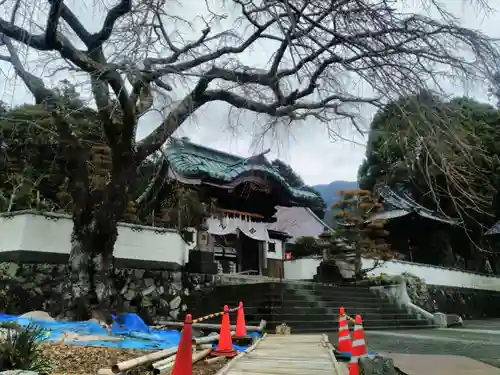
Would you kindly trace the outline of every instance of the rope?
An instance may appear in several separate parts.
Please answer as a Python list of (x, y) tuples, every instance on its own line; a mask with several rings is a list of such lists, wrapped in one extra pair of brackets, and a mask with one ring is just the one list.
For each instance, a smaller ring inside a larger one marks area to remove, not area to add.
[[(219, 312), (207, 315), (196, 319), (191, 322), (194, 324), (199, 323), (210, 319), (224, 315), (225, 312), (223, 311), (221, 312)], [(239, 307), (234, 307), (236, 308), (228, 309), (229, 313), (231, 313), (239, 310)]]
[(355, 319), (348, 315), (349, 314), (344, 314), (348, 320), (349, 320), (353, 323), (355, 323)]

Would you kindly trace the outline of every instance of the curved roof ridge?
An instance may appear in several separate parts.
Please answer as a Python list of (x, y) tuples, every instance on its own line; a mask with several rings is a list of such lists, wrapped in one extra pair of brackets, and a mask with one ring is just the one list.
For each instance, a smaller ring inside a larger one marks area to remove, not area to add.
[(330, 231), (335, 232), (335, 230), (328, 225), (325, 221), (320, 218), (308, 207), (304, 207), (312, 217), (325, 227), (327, 229)]
[(200, 178), (205, 178), (223, 181), (227, 183), (235, 180), (239, 177), (252, 172), (259, 172), (264, 174), (270, 178), (275, 179), (295, 199), (310, 201), (318, 199), (318, 195), (304, 188), (293, 187), (280, 172), (278, 169), (273, 167), (263, 153), (255, 155), (253, 157), (244, 158), (230, 154), (204, 146), (192, 143), (188, 140), (174, 138), (165, 152), (167, 158), (172, 168), (185, 177)]
[(186, 143), (197, 148), (199, 148), (210, 152), (219, 154), (237, 159), (242, 160), (243, 160), (247, 158), (237, 155), (224, 151), (223, 151), (213, 148), (197, 143), (192, 142), (191, 140), (184, 139), (180, 138), (171, 137), (172, 140), (176, 142), (182, 143)]

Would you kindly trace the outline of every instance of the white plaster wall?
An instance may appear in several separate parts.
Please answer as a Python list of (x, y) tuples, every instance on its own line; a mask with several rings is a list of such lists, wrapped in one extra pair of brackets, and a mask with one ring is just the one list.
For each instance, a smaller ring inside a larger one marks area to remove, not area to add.
[(17, 217), (13, 217), (6, 219), (4, 218), (0, 219), (0, 250), (7, 249), (5, 250), (10, 250), (18, 248), (22, 242), (23, 237), (24, 233), (24, 228), (26, 220), (26, 216), (21, 216)]
[[(384, 263), (369, 273), (370, 276), (378, 276), (383, 273), (389, 275), (398, 275), (406, 272), (421, 278), (425, 280), (426, 284), (469, 288), (496, 291), (500, 291), (500, 279), (499, 277), (447, 268), (422, 264), (418, 264), (401, 261), (392, 261)], [(363, 262), (363, 268), (370, 268), (373, 264), (373, 260), (365, 259)]]
[[(426, 284), (468, 288), (485, 290), (500, 291), (500, 277), (492, 276), (435, 266), (399, 261), (387, 261), (377, 268), (367, 274), (371, 276), (378, 276), (383, 273), (392, 276), (399, 275), (405, 272), (412, 274), (425, 280)], [(312, 280), (322, 259), (314, 258), (301, 258), (303, 259), (284, 261), (285, 279), (296, 280)], [(367, 259), (363, 259), (363, 268), (371, 268), (373, 264), (373, 260)]]
[(267, 251), (266, 257), (269, 259), (277, 259), (282, 260), (283, 258), (283, 241), (281, 240), (275, 239), (271, 239), (267, 242), (276, 244), (275, 245), (275, 252), (271, 252)]
[(284, 278), (291, 280), (312, 280), (314, 276), (317, 272), (317, 268), (322, 260), (319, 258), (309, 257), (311, 258), (304, 258), (292, 260), (286, 260), (284, 263)]
[[(70, 253), (70, 237), (73, 225), (72, 221), (68, 216), (52, 214), (41, 215), (30, 213), (0, 217), (0, 251), (15, 251), (19, 250), (64, 253)], [(115, 257), (119, 258), (173, 262), (183, 265), (188, 261), (189, 251), (195, 246), (195, 242), (188, 245), (175, 230), (142, 226), (137, 226), (121, 223), (118, 228), (118, 238), (115, 247)]]
[(53, 216), (48, 217), (34, 214), (24, 214), (0, 219), (0, 234), (2, 231), (3, 223), (7, 221), (19, 221), (23, 222), (21, 241), (18, 246), (7, 250), (24, 250), (39, 251), (55, 253), (69, 253), (70, 245), (70, 236), (73, 226), (72, 220), (68, 218)]

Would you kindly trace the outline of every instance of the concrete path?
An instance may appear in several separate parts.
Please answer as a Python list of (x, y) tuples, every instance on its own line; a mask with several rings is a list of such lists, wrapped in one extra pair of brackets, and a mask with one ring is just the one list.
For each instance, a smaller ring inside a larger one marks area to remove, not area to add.
[(487, 364), (464, 356), (442, 355), (405, 354), (397, 353), (389, 353), (379, 352), (383, 355), (392, 358), (395, 364), (400, 370), (409, 375), (496, 375), (500, 375), (500, 369)]
[[(444, 329), (429, 329), (382, 331), (367, 331), (366, 336), (369, 350), (390, 353), (424, 355), (439, 355), (467, 357), (496, 367), (487, 369), (494, 375), (500, 374), (500, 319), (498, 320), (474, 321), (466, 321), (464, 327)], [(467, 367), (474, 362), (468, 361), (469, 365), (464, 365), (463, 359), (451, 357), (445, 357), (443, 363), (455, 362), (462, 372), (453, 372), (449, 375), (471, 374)], [(423, 357), (416, 356), (412, 363), (421, 363), (421, 368), (429, 362), (436, 363), (436, 357), (432, 357), (432, 361)], [(337, 338), (335, 333), (329, 336), (331, 342), (335, 343)], [(400, 361), (407, 361), (408, 356), (399, 356)], [(480, 375), (486, 375), (485, 370), (481, 368)], [(425, 374), (436, 374), (429, 370)], [(476, 363), (476, 367), (481, 365)]]

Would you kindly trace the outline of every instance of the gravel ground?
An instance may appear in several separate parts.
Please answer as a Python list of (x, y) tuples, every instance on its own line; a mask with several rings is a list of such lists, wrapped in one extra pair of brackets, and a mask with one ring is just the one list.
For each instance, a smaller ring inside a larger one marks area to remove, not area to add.
[(193, 370), (193, 375), (215, 375), (227, 362), (225, 361), (221, 361), (223, 362), (218, 362), (211, 364), (207, 364), (203, 362), (200, 362), (194, 365)]
[[(95, 375), (102, 368), (109, 368), (117, 362), (126, 360), (150, 353), (152, 351), (123, 350), (119, 349), (93, 347), (72, 345), (48, 344), (43, 344), (44, 354), (54, 362), (55, 366), (53, 374), (66, 374), (64, 375), (75, 374), (83, 375), (90, 374)], [(193, 375), (213, 375), (225, 365), (227, 361), (223, 361), (210, 364), (200, 361), (193, 366)], [(147, 368), (139, 368), (133, 373), (144, 374), (147, 372)]]
[(75, 345), (47, 344), (43, 344), (44, 354), (53, 361), (55, 367), (54, 372), (59, 374), (68, 373), (91, 374), (97, 374), (98, 370), (102, 368), (109, 368), (117, 362), (126, 360), (146, 354), (151, 352), (138, 351), (136, 350), (125, 350), (106, 348)]

